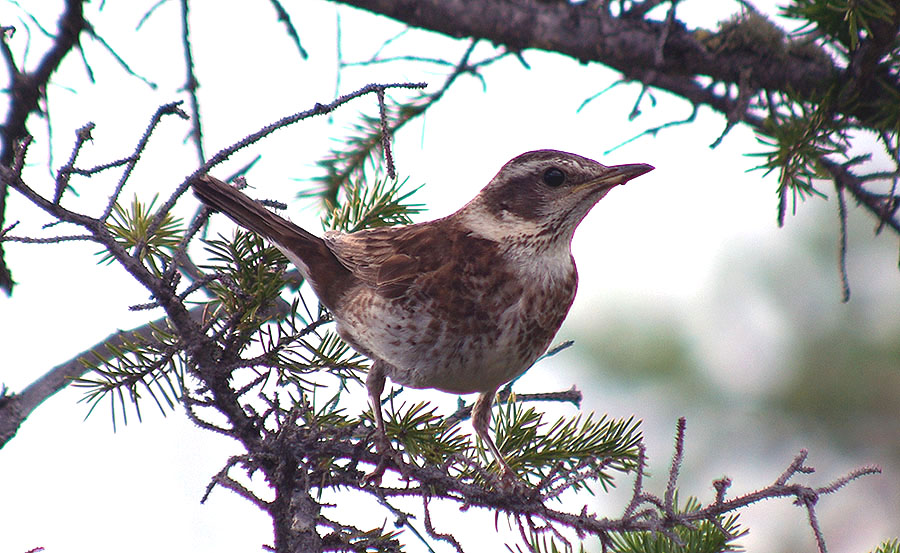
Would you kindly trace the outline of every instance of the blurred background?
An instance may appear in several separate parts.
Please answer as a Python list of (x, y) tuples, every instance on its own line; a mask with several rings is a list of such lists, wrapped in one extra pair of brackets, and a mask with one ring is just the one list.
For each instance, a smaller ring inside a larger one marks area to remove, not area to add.
[[(823, 198), (799, 202), (782, 229), (777, 229), (777, 176), (750, 170), (759, 160), (745, 155), (762, 150), (752, 133), (739, 126), (715, 149), (709, 148), (725, 127), (723, 118), (701, 108), (695, 122), (626, 142), (646, 129), (690, 115), (688, 103), (655, 90), (641, 99), (639, 117), (629, 120), (641, 85), (617, 85), (578, 111), (583, 102), (621, 77), (608, 69), (541, 52), (524, 51), (530, 70), (511, 57), (483, 69), (483, 80), (462, 76), (439, 103), (400, 132), (394, 145), (398, 170), (411, 186), (426, 185), (415, 197), (429, 208), (419, 221), (446, 215), (470, 199), (508, 159), (530, 149), (555, 147), (611, 163), (647, 162), (658, 169), (607, 196), (578, 229), (573, 248), (580, 272), (579, 296), (557, 340), (574, 339), (575, 346), (535, 366), (515, 387), (520, 393), (578, 387), (585, 395), (581, 410), (641, 419), (653, 473), (649, 488), (661, 493), (671, 457), (676, 419), (686, 415), (688, 426), (680, 493), (711, 500), (713, 479), (731, 476), (735, 496), (770, 484), (804, 448), (817, 472), (804, 481), (821, 486), (861, 465), (878, 464), (885, 473), (852, 483), (817, 506), (831, 552), (862, 552), (900, 534), (900, 288), (897, 236), (875, 233), (875, 221), (849, 204), (848, 268), (852, 299), (842, 304), (838, 261), (839, 223), (833, 187), (822, 182)], [(79, 391), (70, 388), (45, 402), (0, 453), (0, 551), (137, 551), (258, 551), (272, 539), (268, 520), (243, 500), (218, 489), (205, 505), (198, 504), (208, 481), (238, 449), (232, 443), (195, 428), (177, 410), (164, 417), (147, 409), (143, 421), (113, 430), (103, 405), (89, 419)], [(208, 156), (273, 120), (372, 82), (426, 81), (432, 91), (443, 84), (448, 68), (414, 61), (351, 67), (336, 75), (338, 28), (343, 61), (366, 60), (390, 38), (383, 52), (459, 59), (467, 45), (328, 2), (303, 2), (294, 18), (309, 58), (301, 60), (268, 7), (226, 1), (192, 3), (191, 20)], [(150, 3), (106, 3), (92, 19), (98, 34), (154, 88), (128, 74), (96, 41), (83, 44), (93, 81), (81, 60), (67, 58), (49, 90), (51, 132), (37, 137), (29, 156), (29, 177), (51, 187), (50, 173), (67, 159), (77, 127), (96, 122), (93, 142), (80, 159), (87, 166), (129, 154), (158, 104), (185, 98), (177, 4), (164, 3), (135, 31)], [(148, 297), (119, 267), (97, 266), (96, 246), (77, 242), (63, 246), (8, 245), (8, 259), (19, 284), (11, 298), (0, 298), (1, 381), (14, 392), (118, 329), (132, 328), (160, 315), (127, 310)], [(281, 131), (222, 167), (220, 177), (263, 155), (248, 177), (255, 196), (289, 201), (292, 220), (312, 230), (319, 230), (317, 204), (293, 199), (317, 173), (314, 162), (349, 135), (360, 112), (376, 114), (375, 98), (363, 98), (325, 117)], [(184, 141), (190, 126), (175, 120), (162, 124), (135, 173), (131, 191), (145, 200), (158, 193), (163, 200), (197, 165), (194, 152)], [(749, 551), (814, 551), (805, 512), (783, 500), (754, 505), (740, 517), (751, 533), (740, 541)], [(0, 6), (0, 17), (20, 28), (12, 41), (15, 52), (33, 63), (48, 39), (35, 28), (34, 20), (53, 30), (60, 3), (24, 6), (9, 1)], [(442, 515), (465, 521), (464, 547), (503, 547), (504, 532), (493, 534), (493, 518), (450, 508)], [(682, 2), (678, 16), (700, 27), (712, 27), (740, 9), (740, 2)], [(39, 235), (47, 217), (13, 194), (7, 209), (20, 234)], [(105, 176), (78, 184), (72, 207), (98, 210), (115, 179)], [(632, 481), (624, 479), (613, 493), (590, 499), (591, 510), (615, 518), (626, 504)], [(423, 396), (452, 413), (457, 398), (426, 391)], [(177, 206), (185, 218), (198, 207), (192, 197)], [(490, 45), (480, 44), (472, 59), (496, 53)], [(775, 14), (774, 2), (754, 2), (759, 10)], [(883, 152), (874, 151), (873, 169), (884, 163)], [(219, 219), (215, 231), (230, 232), (231, 224)], [(548, 409), (571, 415), (575, 407), (559, 406)], [(425, 549), (409, 537), (412, 551)]]

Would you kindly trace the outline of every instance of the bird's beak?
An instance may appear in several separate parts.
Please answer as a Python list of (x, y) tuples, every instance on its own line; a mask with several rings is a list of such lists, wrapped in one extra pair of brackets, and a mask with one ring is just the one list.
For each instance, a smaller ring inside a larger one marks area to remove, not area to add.
[(609, 188), (623, 184), (654, 169), (652, 165), (639, 163), (640, 164), (627, 164), (607, 167), (605, 172), (595, 180), (591, 182), (591, 186), (599, 186)]

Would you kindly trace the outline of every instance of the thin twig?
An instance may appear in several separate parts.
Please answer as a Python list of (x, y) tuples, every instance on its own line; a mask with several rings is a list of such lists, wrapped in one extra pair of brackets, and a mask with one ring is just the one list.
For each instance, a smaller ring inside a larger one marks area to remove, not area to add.
[(188, 0), (180, 0), (181, 16), (182, 46), (185, 60), (186, 80), (184, 88), (188, 93), (190, 98), (192, 127), (191, 140), (195, 147), (198, 159), (201, 163), (206, 161), (203, 145), (203, 137), (199, 102), (197, 91), (199, 84), (196, 77), (190, 34), (189, 11)]
[(143, 25), (158, 8), (165, 4), (169, 0), (158, 0), (155, 4), (148, 9), (141, 18), (135, 28), (136, 31), (139, 31)]
[[(568, 390), (556, 392), (530, 393), (519, 393), (515, 394), (515, 401), (522, 403), (532, 401), (567, 402), (572, 403), (578, 407), (582, 399), (582, 393), (573, 386)], [(455, 412), (446, 418), (447, 422), (452, 424), (466, 419), (470, 417), (474, 402), (472, 404), (466, 403), (461, 400), (459, 406)], [(505, 389), (498, 394), (497, 403), (502, 404), (507, 402), (513, 397), (511, 390)]]
[(803, 496), (798, 498), (798, 502), (806, 508), (810, 527), (813, 532), (817, 547), (818, 553), (827, 553), (827, 548), (824, 536), (821, 530), (815, 511), (815, 504), (818, 496), (811, 497)]
[(382, 493), (378, 499), (380, 504), (390, 511), (396, 518), (394, 523), (396, 527), (405, 527), (410, 530), (427, 549), (431, 553), (436, 553), (426, 538), (412, 523), (410, 519), (416, 518), (392, 505)]
[[(149, 141), (150, 137), (163, 117), (167, 115), (177, 115), (183, 119), (188, 119), (187, 115), (180, 107), (182, 101), (178, 101), (162, 105), (155, 111), (147, 128), (142, 135), (135, 147), (131, 155), (125, 159), (125, 169), (108, 201), (106, 208), (100, 218), (101, 221), (106, 221), (110, 216), (118, 199), (121, 192), (139, 160)], [(144, 248), (136, 247), (134, 256), (139, 256)]]
[(375, 92), (380, 89), (384, 90), (393, 88), (414, 89), (420, 89), (426, 87), (425, 83), (391, 83), (389, 84), (369, 84), (355, 91), (342, 96), (327, 104), (317, 103), (314, 107), (280, 119), (264, 127), (241, 140), (219, 151), (184, 180), (161, 207), (147, 231), (148, 235), (154, 233), (161, 224), (165, 214), (170, 212), (178, 198), (186, 192), (193, 180), (198, 176), (207, 173), (213, 167), (223, 162), (236, 152), (253, 144), (280, 129), (309, 118), (330, 113), (345, 104), (364, 95)]
[(92, 38), (99, 42), (104, 49), (111, 55), (125, 72), (141, 81), (154, 91), (159, 86), (145, 77), (135, 72), (123, 58), (99, 35), (96, 32), (92, 25), (86, 23), (85, 28), (85, 32)]
[(279, 0), (269, 0), (275, 9), (278, 16), (278, 21), (283, 22), (286, 28), (286, 31), (298, 50), (302, 59), (305, 60), (309, 58), (307, 51), (302, 47), (298, 32), (291, 20), (290, 15)]
[(646, 446), (641, 442), (637, 444), (638, 450), (638, 454), (637, 465), (631, 500), (625, 510), (623, 516), (626, 518), (631, 517), (640, 504), (643, 493), (643, 484), (644, 474), (646, 467)]
[(390, 143), (390, 134), (387, 117), (387, 109), (385, 105), (385, 93), (383, 89), (378, 89), (376, 92), (378, 101), (380, 118), (381, 136), (381, 142), (383, 153), (385, 157), (386, 169), (389, 179), (396, 180), (396, 173)]
[(71, 174), (87, 177), (103, 172), (110, 169), (123, 166), (135, 160), (134, 156), (130, 156), (125, 158), (103, 163), (89, 168), (72, 167), (67, 171)]
[(423, 520), (426, 531), (433, 538), (448, 543), (459, 553), (464, 553), (464, 552), (460, 544), (452, 534), (441, 533), (437, 532), (433, 526), (429, 505), (430, 496), (427, 494), (422, 494), (423, 508)]
[(848, 274), (847, 261), (848, 224), (846, 202), (844, 195), (844, 189), (840, 182), (836, 180), (835, 185), (837, 193), (838, 203), (839, 231), (839, 251), (838, 255), (839, 265), (839, 270), (842, 288), (842, 301), (845, 303), (849, 302), (851, 293)]
[(231, 456), (223, 468), (214, 476), (208, 485), (201, 499), (201, 504), (205, 503), (213, 489), (217, 485), (222, 486), (235, 492), (257, 506), (264, 511), (268, 511), (271, 505), (267, 502), (259, 497), (250, 490), (227, 475), (230, 469), (240, 463), (250, 466), (255, 465), (255, 462), (249, 454)]
[[(391, 122), (388, 135), (395, 136), (398, 130), (420, 115), (424, 113), (433, 105), (440, 100), (457, 78), (464, 74), (470, 74), (480, 79), (477, 69), (494, 62), (509, 54), (505, 53), (472, 64), (469, 60), (479, 40), (473, 39), (452, 72), (445, 79), (444, 83), (436, 92), (428, 94), (424, 93), (406, 106), (407, 109)], [(328, 184), (319, 193), (325, 202), (334, 204), (341, 188), (350, 182), (350, 176), (360, 169), (368, 158), (367, 153), (380, 142), (382, 136), (378, 136), (376, 141), (367, 146), (358, 153), (354, 154), (350, 160), (343, 164), (328, 177)]]
[[(93, 241), (95, 236), (89, 235), (66, 235), (41, 238), (7, 235), (3, 233), (0, 233), (0, 242), (12, 242), (34, 244), (52, 244), (73, 241)], [(11, 229), (13, 227), (9, 227), (7, 230)]]
[(628, 144), (645, 136), (655, 136), (662, 130), (672, 127), (687, 124), (694, 122), (698, 113), (699, 109), (698, 105), (693, 105), (691, 113), (685, 118), (686, 119), (670, 121), (655, 127), (647, 129), (628, 139), (605, 151), (603, 155), (608, 155), (618, 149)]
[(674, 515), (674, 500), (676, 492), (677, 481), (683, 459), (686, 422), (685, 417), (679, 417), (677, 424), (675, 443), (675, 450), (669, 472), (669, 477), (666, 488), (665, 495), (665, 509), (668, 516)]
[(654, 67), (659, 68), (663, 66), (664, 62), (664, 49), (669, 36), (673, 28), (678, 21), (676, 18), (676, 11), (679, 0), (669, 0), (670, 4), (665, 23), (659, 36), (654, 52)]
[(61, 200), (64, 190), (68, 187), (69, 177), (83, 145), (92, 138), (91, 133), (95, 126), (91, 121), (76, 131), (76, 140), (71, 154), (69, 160), (57, 173), (56, 183), (53, 203), (58, 204)]
[(825, 486), (816, 489), (816, 493), (820, 495), (830, 494), (835, 492), (847, 485), (849, 483), (863, 476), (877, 474), (881, 474), (882, 470), (880, 467), (872, 465), (873, 466), (864, 466), (856, 469), (844, 476)]
[(738, 86), (738, 95), (732, 109), (730, 109), (726, 115), (726, 125), (722, 132), (710, 146), (711, 149), (715, 149), (724, 139), (727, 134), (733, 129), (736, 124), (742, 120), (756, 91), (751, 88), (750, 79), (752, 73), (750, 68), (745, 68), (741, 70)]

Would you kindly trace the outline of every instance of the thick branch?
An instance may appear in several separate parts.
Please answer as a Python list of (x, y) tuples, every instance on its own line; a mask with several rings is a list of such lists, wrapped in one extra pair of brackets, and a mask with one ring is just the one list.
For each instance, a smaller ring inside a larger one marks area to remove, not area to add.
[[(10, 95), (12, 99), (6, 118), (2, 125), (2, 141), (0, 141), (0, 165), (9, 166), (13, 160), (15, 145), (29, 134), (26, 128), (26, 122), (29, 115), (39, 111), (39, 101), (46, 89), (51, 75), (55, 72), (64, 57), (77, 45), (80, 32), (85, 28), (82, 0), (66, 0), (65, 9), (59, 20), (59, 32), (51, 47), (41, 60), (34, 72), (24, 73), (17, 68), (7, 45), (3, 43), (3, 50), (10, 77)], [(11, 294), (13, 281), (4, 259), (2, 245), (0, 245), (0, 288)], [(0, 182), (0, 228), (4, 227), (7, 187), (5, 183)]]
[[(162, 318), (129, 331), (119, 331), (112, 334), (92, 347), (78, 354), (71, 359), (55, 367), (29, 385), (20, 393), (3, 398), (0, 408), (0, 449), (15, 436), (20, 426), (41, 403), (70, 384), (76, 379), (85, 375), (91, 368), (81, 360), (108, 360), (114, 358), (113, 349), (124, 346), (128, 341), (142, 340), (147, 342), (156, 341), (153, 336), (154, 328), (166, 328), (167, 318)], [(198, 306), (189, 310), (190, 315), (199, 326), (206, 306)]]
[[(712, 51), (698, 37), (704, 33), (690, 31), (679, 21), (650, 21), (634, 17), (613, 18), (604, 11), (590, 8), (595, 3), (544, 2), (533, 0), (334, 0), (393, 18), (409, 25), (443, 33), (450, 36), (486, 39), (515, 51), (532, 48), (561, 53), (585, 62), (595, 61), (621, 71), (625, 76), (683, 97), (695, 105), (704, 104), (728, 116), (729, 126), (741, 120), (762, 131), (762, 119), (746, 110), (751, 95), (747, 91), (766, 90), (789, 92), (793, 98), (816, 101), (836, 82), (844, 88), (836, 110), (861, 122), (870, 121), (879, 109), (872, 102), (888, 93), (900, 94), (900, 83), (895, 75), (875, 74), (876, 65), (891, 44), (900, 15), (899, 10), (890, 22), (879, 21), (873, 38), (865, 40), (846, 68), (839, 68), (824, 57), (809, 56), (803, 50), (748, 42)], [(894, 198), (882, 198), (867, 191), (852, 174), (829, 167), (835, 178), (855, 181), (844, 185), (864, 207), (900, 233), (900, 224), (892, 215)], [(738, 101), (699, 84), (696, 76), (709, 76), (713, 81), (738, 84), (741, 92)]]
[[(782, 56), (773, 56), (758, 48), (737, 48), (722, 52), (711, 52), (679, 20), (668, 26), (666, 22), (629, 18), (614, 18), (590, 9), (591, 1), (583, 3), (495, 0), (335, 0), (387, 16), (412, 26), (440, 32), (453, 37), (470, 37), (486, 39), (515, 51), (531, 48), (561, 53), (584, 62), (598, 62), (620, 71), (629, 78), (649, 69), (672, 76), (708, 76), (717, 81), (739, 84), (742, 72), (750, 71), (756, 88), (776, 90), (791, 90), (800, 97), (811, 97), (817, 92), (821, 93), (841, 73), (837, 67), (787, 52)], [(659, 38), (668, 29), (661, 59), (656, 55)], [(895, 81), (892, 86), (900, 90)]]
[(194, 320), (191, 314), (169, 283), (151, 273), (140, 260), (129, 254), (100, 220), (68, 210), (42, 196), (30, 187), (9, 167), (0, 166), (0, 184), (5, 184), (19, 192), (35, 205), (61, 221), (81, 226), (91, 233), (95, 241), (102, 245), (122, 266), (133, 278), (147, 288), (168, 315), (167, 321), (179, 335), (187, 353), (192, 357), (200, 370), (208, 371), (210, 378), (206, 379), (209, 388), (220, 402), (217, 406), (228, 415), (238, 434), (245, 437), (255, 434), (254, 429), (235, 398), (229, 396), (227, 378), (212, 378), (218, 376), (216, 369), (217, 346)]
[[(392, 469), (400, 471), (406, 482), (400, 487), (366, 485), (362, 490), (381, 499), (393, 497), (427, 497), (455, 502), (467, 508), (479, 507), (513, 516), (522, 516), (546, 522), (550, 527), (570, 528), (580, 536), (591, 535), (603, 537), (610, 534), (640, 531), (664, 533), (677, 526), (688, 526), (726, 514), (737, 512), (748, 505), (772, 499), (793, 498), (809, 510), (823, 494), (828, 494), (863, 476), (881, 473), (879, 467), (862, 467), (826, 486), (814, 487), (788, 481), (795, 476), (815, 472), (805, 462), (807, 454), (803, 450), (783, 474), (770, 485), (747, 494), (726, 500), (725, 493), (730, 481), (718, 481), (715, 486), (718, 492), (715, 500), (697, 510), (676, 512), (670, 502), (646, 492), (643, 488), (643, 455), (632, 502), (621, 518), (613, 519), (587, 513), (586, 507), (578, 514), (551, 507), (539, 489), (529, 490), (496, 486), (492, 489), (463, 478), (443, 465), (406, 463), (398, 456), (392, 460)], [(306, 466), (319, 466), (319, 459), (347, 459), (373, 465), (379, 462), (379, 456), (344, 439), (336, 439), (337, 431), (298, 427), (293, 438), (293, 448), (298, 459), (306, 459)], [(683, 446), (683, 418), (679, 423), (676, 454), (669, 472), (671, 490), (666, 495), (674, 495)], [(362, 475), (354, 469), (349, 470), (332, 470), (330, 485), (353, 487)], [(820, 553), (825, 553), (820, 531), (816, 535)], [(636, 512), (635, 507), (649, 506)]]
[(11, 70), (13, 78), (11, 95), (13, 99), (6, 120), (3, 124), (3, 139), (0, 145), (0, 163), (7, 165), (11, 164), (15, 144), (28, 134), (25, 123), (31, 113), (39, 111), (38, 102), (43, 95), (51, 76), (56, 70), (64, 58), (78, 43), (79, 34), (85, 27), (82, 0), (66, 0), (65, 9), (59, 20), (58, 31), (52, 46), (46, 53), (37, 67), (32, 73), (22, 73), (15, 69)]

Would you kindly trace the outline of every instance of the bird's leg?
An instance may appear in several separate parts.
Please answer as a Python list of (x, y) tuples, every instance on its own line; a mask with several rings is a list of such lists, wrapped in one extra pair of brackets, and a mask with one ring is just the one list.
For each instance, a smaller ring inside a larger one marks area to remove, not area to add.
[(370, 404), (372, 409), (376, 427), (376, 436), (375, 440), (377, 449), (380, 454), (387, 443), (386, 432), (381, 405), (381, 395), (383, 392), (385, 384), (385, 376), (383, 367), (380, 361), (375, 361), (369, 370), (366, 381), (366, 385)]
[(477, 435), (488, 447), (501, 469), (501, 477), (505, 480), (511, 478), (515, 479), (515, 474), (506, 462), (489, 434), (489, 425), (491, 417), (491, 411), (496, 393), (496, 389), (492, 391), (481, 393), (475, 403), (472, 409), (472, 424)]
[(364, 478), (363, 485), (372, 482), (378, 483), (386, 469), (386, 463), (388, 455), (391, 450), (390, 445), (386, 432), (381, 403), (381, 397), (385, 384), (385, 374), (383, 365), (381, 361), (375, 361), (370, 368), (366, 381), (366, 387), (376, 426), (375, 440), (376, 451), (381, 457), (375, 469)]

